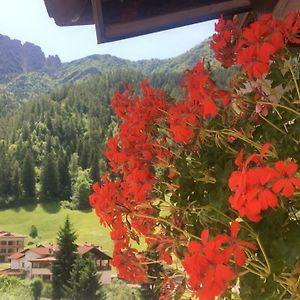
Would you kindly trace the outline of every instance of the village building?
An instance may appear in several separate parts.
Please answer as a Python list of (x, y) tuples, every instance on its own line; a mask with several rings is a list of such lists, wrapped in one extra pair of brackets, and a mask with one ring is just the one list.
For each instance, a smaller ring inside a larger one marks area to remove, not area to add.
[(12, 233), (7, 231), (0, 231), (0, 262), (6, 262), (8, 261), (8, 257), (15, 253), (20, 251), (24, 249), (24, 241), (26, 237), (27, 236)]
[[(53, 244), (44, 244), (32, 248), (28, 248), (13, 254), (9, 257), (10, 261), (10, 268), (2, 271), (0, 271), (0, 275), (17, 276), (29, 279), (39, 277), (46, 281), (52, 280), (52, 273), (51, 269), (52, 263), (56, 260), (55, 253), (57, 250), (57, 246)], [(78, 245), (77, 252), (82, 257), (86, 257), (91, 256), (96, 261), (97, 269), (101, 274), (101, 280), (102, 284), (110, 284), (111, 280), (111, 268), (110, 263), (111, 257), (104, 252), (100, 247), (89, 244), (84, 244), (82, 245)]]

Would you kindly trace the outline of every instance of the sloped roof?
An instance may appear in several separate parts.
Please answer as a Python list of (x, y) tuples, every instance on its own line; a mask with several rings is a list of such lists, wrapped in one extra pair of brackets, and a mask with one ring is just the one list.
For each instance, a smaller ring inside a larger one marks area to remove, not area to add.
[(25, 256), (25, 253), (23, 252), (17, 252), (8, 257), (8, 259), (15, 259), (16, 260), (21, 258)]
[(93, 253), (94, 254), (100, 259), (111, 259), (111, 257), (104, 252), (100, 247), (92, 245), (93, 244), (84, 244), (82, 245), (78, 245), (77, 251), (79, 255), (83, 256), (89, 253)]
[(22, 238), (26, 238), (26, 236), (24, 235), (17, 234), (6, 231), (1, 230), (0, 233), (0, 238), (3, 237), (11, 237)]

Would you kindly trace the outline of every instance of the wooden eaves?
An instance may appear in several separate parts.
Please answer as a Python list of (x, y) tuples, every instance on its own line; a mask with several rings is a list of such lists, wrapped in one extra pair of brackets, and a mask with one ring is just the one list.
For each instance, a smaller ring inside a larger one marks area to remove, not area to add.
[(58, 26), (70, 26), (95, 24), (98, 43), (104, 43), (159, 31), (201, 22), (218, 18), (220, 15), (229, 16), (236, 14), (241, 15), (241, 20), (246, 19), (250, 12), (257, 14), (269, 12), (273, 12), (277, 14), (281, 17), (299, 6), (299, 0), (44, 0), (49, 16), (53, 18)]

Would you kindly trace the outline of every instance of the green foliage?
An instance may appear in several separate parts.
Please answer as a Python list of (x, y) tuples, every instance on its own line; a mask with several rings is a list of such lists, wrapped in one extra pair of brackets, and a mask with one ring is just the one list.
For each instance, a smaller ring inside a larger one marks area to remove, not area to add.
[(26, 300), (31, 299), (32, 294), (31, 293), (30, 287), (29, 285), (25, 283), (25, 281), (16, 277), (0, 276), (0, 299), (7, 300)]
[(38, 231), (36, 226), (34, 225), (32, 225), (30, 229), (29, 236), (33, 238), (33, 239), (37, 237), (38, 235)]
[(51, 298), (52, 294), (52, 284), (50, 283), (44, 283), (43, 286), (42, 293), (42, 297), (45, 298)]
[(27, 151), (24, 161), (22, 171), (22, 175), (21, 179), (25, 197), (30, 198), (34, 198), (35, 196), (35, 173), (34, 164), (32, 156), (31, 151)]
[(77, 257), (76, 251), (77, 247), (75, 243), (76, 238), (76, 234), (73, 230), (68, 217), (67, 217), (65, 221), (64, 226), (60, 229), (58, 233), (57, 240), (58, 251), (55, 252), (55, 256), (56, 260), (52, 263), (52, 271), (53, 275), (52, 280), (52, 299), (56, 300), (62, 298), (64, 294), (64, 289), (69, 287), (69, 282), (71, 275), (71, 271), (74, 263)]
[(8, 114), (16, 109), (19, 105), (19, 104), (12, 93), (9, 93), (0, 89), (0, 117), (4, 117)]
[(32, 292), (33, 300), (39, 300), (41, 296), (43, 288), (43, 283), (41, 278), (34, 278), (30, 284), (30, 287)]
[(76, 180), (73, 185), (72, 188), (72, 198), (71, 196), (72, 204), (72, 208), (77, 209), (85, 209), (89, 207), (89, 203), (88, 199), (91, 192), (91, 181), (89, 177), (89, 170), (83, 170), (79, 169)]
[(105, 287), (106, 300), (125, 300), (123, 299), (130, 300), (142, 300), (143, 298), (141, 297), (139, 289), (130, 286), (124, 282), (119, 280), (113, 280), (109, 286)]
[[(147, 273), (149, 277), (149, 282), (141, 285), (140, 294), (141, 292), (141, 297), (146, 300), (155, 300), (159, 299), (160, 292), (160, 288), (162, 281), (160, 277), (160, 275), (163, 270), (163, 266), (161, 263), (157, 262), (158, 263), (153, 263), (149, 265), (147, 272)], [(159, 261), (159, 253), (151, 252), (146, 252), (146, 257), (153, 261)]]
[(41, 183), (41, 199), (44, 201), (48, 199), (53, 200), (53, 199), (57, 199), (59, 192), (59, 176), (57, 163), (53, 155), (49, 154), (44, 158), (41, 168), (40, 185)]
[(101, 289), (101, 285), (99, 281), (100, 277), (97, 271), (97, 267), (95, 261), (92, 257), (85, 258), (77, 257), (73, 265), (70, 277), (69, 284), (65, 291), (65, 295), (66, 299), (73, 300), (87, 300), (85, 299), (94, 300), (104, 300), (104, 295)]
[[(176, 86), (180, 80), (180, 71), (191, 65), (201, 53), (208, 55), (208, 41), (182, 55), (170, 60), (146, 60), (138, 62), (132, 62), (109, 56), (92, 56), (60, 65), (59, 59), (53, 57), (52, 66), (47, 60), (44, 69), (31, 72), (34, 67), (44, 65), (37, 48), (37, 61), (30, 57), (29, 72), (17, 68), (20, 62), (16, 64), (16, 78), (12, 74), (12, 81), (8, 78), (0, 93), (0, 134), (1, 138), (0, 153), (0, 163), (2, 167), (0, 171), (0, 207), (10, 207), (38, 200), (41, 202), (63, 200), (69, 201), (72, 194), (71, 185), (75, 185), (79, 166), (84, 170), (90, 170), (90, 177), (93, 181), (99, 181), (106, 168), (104, 160), (105, 142), (111, 134), (111, 129), (114, 125), (114, 118), (110, 102), (115, 89), (122, 90), (124, 82), (137, 87), (146, 75), (153, 86), (166, 90), (171, 96), (182, 95), (182, 90)], [(21, 103), (14, 98), (30, 98), (36, 97)]]

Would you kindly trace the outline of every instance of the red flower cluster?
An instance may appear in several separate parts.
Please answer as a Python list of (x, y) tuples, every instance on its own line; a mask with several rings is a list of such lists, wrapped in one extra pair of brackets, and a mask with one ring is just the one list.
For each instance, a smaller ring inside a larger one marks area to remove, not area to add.
[(203, 127), (203, 119), (216, 116), (218, 111), (217, 103), (221, 102), (226, 106), (229, 102), (229, 93), (223, 90), (218, 89), (214, 82), (210, 79), (209, 75), (205, 69), (205, 65), (204, 61), (200, 61), (192, 70), (186, 70), (183, 77), (182, 85), (185, 90), (185, 99), (172, 106), (170, 104), (167, 114), (168, 116), (166, 120), (170, 127), (169, 131), (174, 142), (188, 144), (195, 136), (195, 130)]
[[(160, 260), (171, 266), (173, 255), (182, 251), (182, 246), (187, 244), (183, 218), (176, 218), (175, 214), (165, 218), (167, 226), (154, 218), (161, 215), (155, 200), (154, 185), (160, 183), (161, 166), (169, 168), (164, 173), (164, 194), (171, 194), (179, 187), (176, 181), (181, 175), (177, 167), (178, 152), (198, 151), (199, 141), (198, 134), (210, 118), (214, 117), (230, 102), (232, 95), (218, 88), (205, 69), (204, 61), (200, 61), (194, 68), (185, 72), (183, 78), (185, 97), (175, 104), (168, 102), (162, 91), (151, 88), (145, 80), (141, 86), (142, 97), (134, 96), (129, 86), (125, 86), (124, 92), (115, 92), (112, 103), (114, 110), (121, 120), (118, 134), (108, 141), (105, 153), (114, 174), (103, 176), (101, 186), (97, 183), (93, 185), (94, 192), (90, 197), (90, 203), (95, 209), (101, 223), (110, 227), (114, 248), (112, 264), (118, 269), (120, 276), (134, 283), (147, 282), (147, 259), (131, 247), (131, 240), (137, 240), (139, 236), (144, 236), (149, 249), (158, 251)], [(244, 30), (237, 29), (237, 20), (229, 21), (221, 19), (216, 26), (217, 34), (213, 36), (212, 46), (218, 58), (228, 67), (237, 62), (247, 71), (249, 78), (261, 78), (263, 74), (269, 71), (270, 64), (285, 46), (289, 42), (300, 43), (298, 33), (300, 28), (299, 13), (289, 14), (284, 22), (275, 21), (271, 15), (264, 16)], [(262, 159), (269, 145), (264, 145), (260, 156), (253, 154), (244, 161), (243, 151), (240, 152), (235, 162), (238, 169), (231, 174), (228, 184), (232, 194), (229, 199), (230, 204), (242, 217), (246, 216), (251, 221), (258, 222), (267, 209), (276, 207), (281, 197), (292, 197), (296, 189), (300, 189), (300, 180), (296, 174), (298, 166), (293, 162), (278, 161), (274, 163), (267, 163)], [(238, 223), (234, 221), (231, 225), (231, 235), (221, 234), (212, 239), (208, 238), (208, 229), (201, 232), (202, 243), (194, 241), (190, 243), (182, 263), (189, 277), (189, 285), (197, 297), (209, 300), (223, 293), (231, 280), (235, 279), (237, 268), (244, 266), (246, 259), (244, 247), (255, 249), (254, 245), (237, 239)], [(175, 290), (177, 285), (167, 278), (165, 286)], [(167, 288), (160, 299), (169, 299)], [(229, 142), (234, 142), (235, 137), (229, 137)], [(172, 230), (172, 225), (178, 230)], [(259, 113), (261, 108), (257, 107)]]
[(256, 78), (260, 78), (269, 71), (270, 65), (280, 50), (284, 48), (288, 42), (296, 43), (300, 43), (300, 39), (298, 35), (300, 28), (300, 22), (299, 13), (293, 12), (286, 17), (284, 21), (275, 20), (271, 14), (264, 15), (257, 21), (253, 23), (248, 27), (240, 31), (236, 19), (225, 21), (222, 17), (216, 25), (216, 32), (211, 43), (211, 48), (215, 53), (216, 57), (225, 67), (229, 67), (236, 62), (241, 65), (248, 75), (250, 79)]
[(212, 79), (210, 79), (209, 75), (205, 69), (205, 65), (204, 61), (199, 61), (196, 65), (192, 70), (186, 70), (184, 76), (184, 80), (183, 85), (185, 89), (186, 104), (203, 118), (205, 119), (216, 116), (217, 112), (217, 103), (221, 102), (226, 106), (229, 102), (229, 95), (226, 91), (218, 89)]
[[(145, 277), (145, 269), (137, 264), (138, 259), (135, 255), (135, 251), (129, 247), (129, 237), (132, 235), (126, 223), (126, 219), (130, 213), (152, 214), (152, 209), (148, 208), (142, 209), (138, 208), (141, 204), (146, 205), (152, 202), (152, 190), (155, 179), (154, 173), (151, 166), (159, 160), (155, 157), (162, 159), (168, 159), (163, 156), (165, 152), (161, 152), (158, 147), (153, 147), (158, 144), (154, 137), (153, 129), (156, 121), (163, 117), (168, 106), (162, 92), (149, 87), (147, 83), (143, 81), (142, 86), (143, 99), (131, 97), (131, 90), (127, 85), (122, 95), (118, 92), (115, 93), (112, 103), (116, 112), (123, 121), (120, 127), (120, 133), (109, 140), (107, 144), (106, 155), (114, 172), (118, 174), (117, 179), (112, 182), (106, 174), (102, 179), (102, 184), (100, 187), (97, 183), (93, 186), (94, 192), (90, 197), (90, 203), (96, 210), (101, 222), (110, 226), (112, 230), (111, 237), (115, 244), (114, 245), (113, 265), (117, 267), (121, 275), (125, 278), (132, 281), (137, 281)], [(153, 230), (154, 222), (148, 219), (137, 218), (133, 215), (131, 222), (132, 227), (140, 234), (149, 234)], [(133, 277), (130, 263), (135, 266), (135, 277)], [(125, 265), (131, 271), (125, 272)]]
[(238, 222), (234, 221), (231, 225), (231, 235), (229, 236), (226, 234), (217, 235), (214, 239), (208, 240), (209, 232), (207, 229), (202, 232), (201, 237), (201, 242), (191, 241), (188, 247), (188, 253), (186, 253), (182, 263), (189, 277), (189, 286), (196, 296), (204, 300), (214, 300), (216, 296), (221, 295), (227, 288), (228, 282), (236, 278), (236, 273), (230, 265), (230, 260), (232, 257), (235, 259), (236, 265), (241, 267), (245, 264), (246, 258), (245, 252), (243, 248), (246, 247), (253, 249), (257, 249), (254, 245), (245, 241), (237, 240), (237, 235), (239, 228)]
[[(241, 151), (238, 156), (235, 163), (239, 167), (239, 171), (234, 171), (231, 175), (228, 182), (229, 188), (236, 194), (230, 196), (229, 200), (231, 207), (238, 211), (241, 217), (245, 216), (250, 220), (254, 222), (260, 221), (262, 217), (261, 212), (269, 208), (273, 208), (277, 206), (279, 193), (282, 192), (283, 196), (288, 197), (293, 196), (295, 187), (300, 189), (300, 179), (294, 176), (298, 167), (294, 162), (286, 162), (280, 161), (276, 162), (274, 166), (270, 164), (266, 165), (263, 161), (263, 154), (259, 157), (253, 153), (244, 163), (243, 161), (243, 151)], [(248, 167), (251, 163), (255, 165), (254, 167)], [(266, 149), (266, 144), (262, 149)]]
[(269, 71), (269, 67), (272, 56), (276, 54), (276, 52), (285, 46), (283, 35), (277, 22), (272, 15), (263, 15), (258, 21), (253, 23), (244, 30), (237, 45), (237, 53), (238, 51), (237, 61), (247, 72), (250, 79), (255, 78), (261, 78), (261, 76)]
[(182, 284), (180, 284), (173, 279), (169, 277), (165, 276), (162, 282), (162, 285), (160, 291), (159, 300), (171, 300), (175, 299), (177, 294), (181, 294), (184, 290), (184, 288)]
[(222, 16), (215, 25), (215, 34), (213, 34), (211, 43), (210, 44), (211, 49), (215, 52), (215, 58), (221, 62), (222, 62), (223, 66), (227, 68), (235, 64), (236, 60), (236, 46), (237, 38), (241, 35), (241, 30), (238, 24), (238, 19), (239, 18), (235, 17), (231, 20), (226, 21)]
[(145, 259), (139, 254), (137, 254), (137, 250), (131, 249), (128, 249), (130, 248), (124, 250), (116, 252), (116, 250), (113, 255), (112, 265), (118, 269), (119, 274), (121, 277), (126, 279), (132, 283), (146, 283), (148, 280), (147, 274), (145, 268), (142, 266), (141, 261)]
[(176, 105), (171, 107), (168, 112), (168, 116), (167, 121), (170, 125), (170, 132), (172, 135), (175, 142), (180, 143), (188, 143), (195, 136), (194, 132), (194, 128), (198, 125), (199, 126), (202, 124), (197, 120), (196, 113), (192, 111), (191, 107), (187, 106), (185, 102), (181, 101), (176, 104)]

